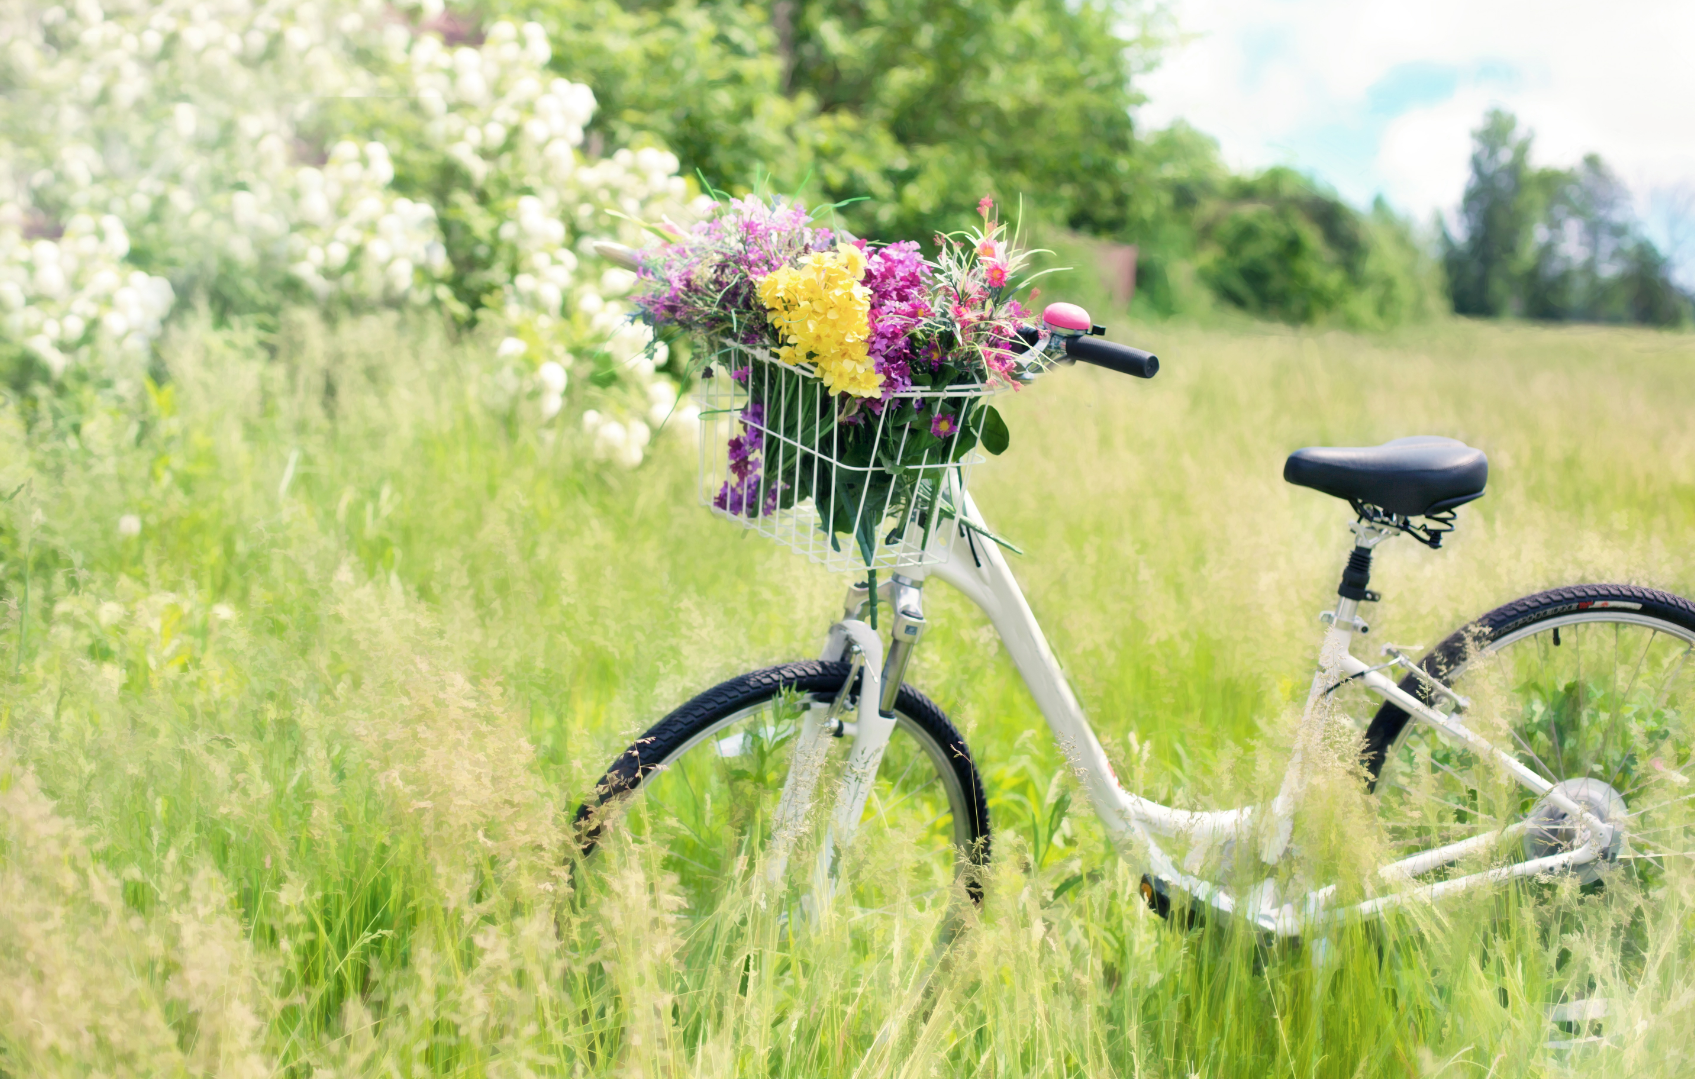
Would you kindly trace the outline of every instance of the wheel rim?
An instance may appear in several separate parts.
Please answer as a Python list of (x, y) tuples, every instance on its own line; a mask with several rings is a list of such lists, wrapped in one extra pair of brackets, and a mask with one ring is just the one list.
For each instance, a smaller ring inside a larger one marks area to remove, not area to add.
[[(939, 913), (954, 902), (972, 835), (968, 800), (942, 746), (901, 711), (852, 844), (834, 850), (829, 819), (851, 738), (826, 737), (810, 814), (796, 826), (779, 830), (775, 815), (808, 707), (822, 713), (823, 705), (804, 695), (784, 694), (743, 708), (697, 733), (645, 779), (629, 801), (622, 830), (651, 855), (674, 884), (684, 922), (697, 925), (737, 905), (729, 901), (754, 894), (788, 904), (811, 917), (822, 896), (836, 910), (854, 919), (897, 908), (913, 914)], [(772, 881), (774, 864), (784, 868)]]

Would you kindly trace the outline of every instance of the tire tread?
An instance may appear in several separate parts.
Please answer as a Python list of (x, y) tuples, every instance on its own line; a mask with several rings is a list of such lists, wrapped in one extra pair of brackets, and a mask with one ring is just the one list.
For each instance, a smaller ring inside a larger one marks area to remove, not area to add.
[[(632, 743), (606, 770), (591, 799), (580, 805), (575, 816), (580, 851), (585, 856), (592, 853), (601, 833), (598, 810), (631, 791), (699, 732), (746, 707), (786, 689), (815, 693), (837, 691), (851, 668), (849, 663), (806, 659), (741, 674), (704, 691), (673, 711)], [(902, 684), (895, 710), (924, 728), (927, 734), (944, 748), (961, 786), (973, 804), (971, 861), (981, 864), (987, 861), (990, 839), (989, 817), (985, 789), (965, 740), (941, 709), (915, 688)]]
[[(1642, 604), (1639, 613), (1661, 618), (1695, 632), (1695, 602), (1674, 594), (1642, 586), (1615, 584), (1588, 584), (1561, 587), (1526, 595), (1497, 607), (1457, 629), (1421, 659), (1419, 667), (1436, 679), (1443, 680), (1465, 660), (1472, 647), (1492, 642), (1523, 625), (1569, 612), (1574, 604), (1606, 600), (1615, 600)], [(1362, 759), (1373, 787), (1384, 763), (1410, 717), (1404, 709), (1386, 700), (1379, 708), (1368, 727)], [(1428, 704), (1434, 694), (1416, 675), (1408, 674), (1398, 685), (1401, 690)]]

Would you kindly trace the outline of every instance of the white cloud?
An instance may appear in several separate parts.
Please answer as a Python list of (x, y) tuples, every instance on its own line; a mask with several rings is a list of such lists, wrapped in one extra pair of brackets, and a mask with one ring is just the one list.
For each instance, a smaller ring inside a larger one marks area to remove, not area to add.
[(1468, 90), (1436, 105), (1411, 109), (1391, 120), (1383, 129), (1372, 164), (1381, 186), (1379, 190), (1393, 205), (1414, 211), (1422, 218), (1438, 208), (1447, 208), (1458, 202), (1469, 172), (1470, 132), (1492, 102), (1486, 94)]
[[(1419, 218), (1457, 203), (1466, 178), (1469, 135), (1489, 106), (1507, 107), (1536, 132), (1536, 159), (1543, 164), (1573, 164), (1586, 152), (1599, 152), (1644, 201), (1654, 188), (1695, 182), (1695, 8), (1691, 0), (1642, 0), (1609, 6), (1586, 0), (1289, 0), (1176, 0), (1178, 25), (1197, 36), (1139, 84), (1151, 101), (1140, 111), (1143, 123), (1158, 126), (1180, 116), (1219, 139), (1227, 161), (1238, 167), (1287, 162), (1316, 172), (1353, 199), (1365, 199), (1378, 192)], [(1434, 73), (1408, 101), (1373, 99), (1387, 77), (1412, 70)]]

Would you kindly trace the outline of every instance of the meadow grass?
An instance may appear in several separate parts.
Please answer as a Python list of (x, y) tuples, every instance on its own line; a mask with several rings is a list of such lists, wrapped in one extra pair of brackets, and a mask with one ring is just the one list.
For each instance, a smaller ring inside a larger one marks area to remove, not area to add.
[[(0, 650), (0, 1074), (21, 1075), (1406, 1075), (1675, 1074), (1686, 1069), (1695, 999), (1695, 872), (1675, 865), (1653, 911), (1621, 913), (1559, 884), (1523, 885), (1337, 932), (1322, 955), (1217, 923), (1192, 930), (1154, 918), (1078, 803), (1040, 717), (982, 618), (938, 585), (911, 681), (949, 709), (988, 777), (997, 847), (977, 922), (935, 967), (933, 924), (894, 913), (874, 927), (826, 921), (799, 933), (753, 903), (730, 913), (735, 946), (707, 961), (685, 941), (653, 850), (619, 841), (571, 872), (568, 815), (627, 740), (696, 691), (745, 669), (816, 653), (846, 583), (711, 518), (698, 506), (690, 440), (672, 431), (634, 473), (594, 463), (574, 430), (547, 428), (488, 373), (489, 343), (413, 322), (300, 320), (267, 339), (191, 325), (165, 344), (169, 376), (141, 407), (83, 397), (0, 408), (0, 557), (6, 600)], [(1280, 481), (1282, 457), (1297, 446), (1446, 433), (1488, 450), (1492, 482), (1443, 551), (1392, 542), (1379, 555), (1373, 637), (1424, 645), (1495, 603), (1557, 583), (1621, 580), (1695, 594), (1695, 338), (1639, 331), (1440, 323), (1379, 337), (1271, 328), (1138, 325), (1118, 335), (1159, 351), (1165, 370), (1150, 383), (1068, 368), (1004, 403), (1013, 449), (973, 481), (992, 526), (1030, 553), (1013, 564), (1121, 774), (1144, 791), (1180, 805), (1231, 805), (1273, 784), (1348, 542), (1345, 505)], [(1623, 1006), (1603, 1048), (1550, 1050), (1545, 1005), (1573, 953)], [(1660, 946), (1643, 975), (1617, 983), (1612, 931), (1621, 917), (1647, 918)], [(1339, 796), (1313, 827), (1370, 850), (1357, 795)]]

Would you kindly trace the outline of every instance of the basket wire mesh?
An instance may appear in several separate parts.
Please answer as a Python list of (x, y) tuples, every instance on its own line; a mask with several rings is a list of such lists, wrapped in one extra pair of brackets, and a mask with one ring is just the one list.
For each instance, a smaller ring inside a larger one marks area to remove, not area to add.
[(983, 459), (976, 449), (993, 387), (972, 384), (899, 391), (877, 408), (862, 404), (848, 414), (807, 365), (787, 365), (765, 352), (723, 342), (700, 381), (700, 496), (715, 514), (791, 548), (832, 570), (899, 570), (943, 561), (952, 539), (969, 474)]

